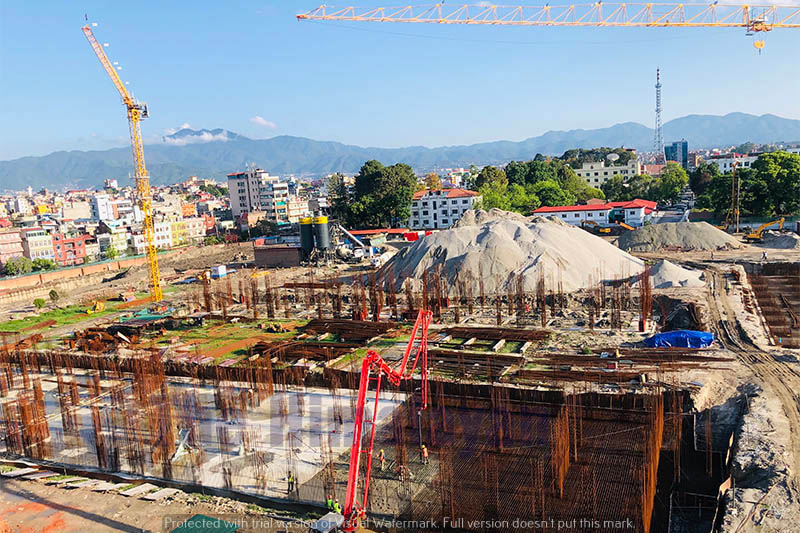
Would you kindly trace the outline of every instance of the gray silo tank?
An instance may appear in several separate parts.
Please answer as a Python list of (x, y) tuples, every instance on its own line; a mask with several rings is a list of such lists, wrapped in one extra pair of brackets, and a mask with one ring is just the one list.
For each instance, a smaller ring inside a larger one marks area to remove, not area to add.
[(326, 250), (330, 249), (330, 236), (328, 220), (328, 216), (318, 216), (313, 218), (314, 237), (316, 242), (316, 247), (320, 250)]

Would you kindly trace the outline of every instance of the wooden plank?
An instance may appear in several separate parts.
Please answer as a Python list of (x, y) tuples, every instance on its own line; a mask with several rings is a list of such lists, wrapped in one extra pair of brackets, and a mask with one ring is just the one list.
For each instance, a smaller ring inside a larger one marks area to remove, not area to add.
[(75, 488), (81, 488), (93, 486), (97, 484), (99, 480), (90, 479), (75, 483), (70, 483), (66, 485), (66, 488), (74, 489)]
[(94, 492), (103, 492), (111, 489), (116, 486), (115, 485), (115, 484), (109, 482), (101, 481), (93, 486), (91, 490)]

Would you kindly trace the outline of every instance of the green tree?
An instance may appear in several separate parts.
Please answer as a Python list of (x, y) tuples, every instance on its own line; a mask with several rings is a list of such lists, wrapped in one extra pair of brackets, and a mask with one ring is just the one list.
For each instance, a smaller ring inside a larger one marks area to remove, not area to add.
[(50, 259), (41, 258), (37, 258), (32, 261), (32, 269), (35, 271), (46, 270), (54, 270), (58, 268), (57, 264), (54, 260)]
[(703, 161), (689, 174), (689, 184), (691, 189), (696, 195), (700, 195), (704, 193), (706, 188), (713, 179), (721, 175), (717, 164)]
[(426, 188), (432, 190), (441, 190), (443, 185), (440, 177), (436, 172), (432, 172), (427, 174), (425, 178), (424, 183)]
[(505, 210), (511, 210), (511, 203), (508, 195), (506, 194), (507, 190), (507, 186), (502, 182), (495, 181), (491, 181), (484, 184), (479, 190), (481, 198), (474, 206), (475, 209), (483, 209), (488, 210), (494, 208)]
[(529, 216), (531, 212), (542, 205), (538, 197), (532, 190), (533, 186), (529, 185), (525, 187), (518, 184), (510, 184), (507, 191), (511, 210)]
[(33, 301), (33, 305), (37, 308), (35, 309), (40, 310), (46, 306), (46, 301), (41, 298), (37, 298)]
[(657, 180), (648, 174), (642, 174), (631, 177), (627, 183), (629, 196), (626, 200), (632, 200), (638, 198), (650, 200), (655, 200), (654, 195), (655, 197), (654, 189), (656, 188)]
[(488, 183), (499, 186), (501, 185), (504, 190), (508, 184), (508, 180), (504, 171), (503, 170), (493, 166), (485, 166), (479, 173), (476, 178), (475, 183), (479, 190)]
[(116, 259), (119, 255), (118, 251), (114, 248), (114, 246), (109, 244), (105, 252), (105, 256), (107, 260), (112, 260)]
[(537, 197), (540, 201), (542, 206), (556, 206), (573, 205), (576, 201), (576, 197), (568, 191), (564, 191), (556, 181), (550, 180), (546, 180), (533, 184), (531, 190)]
[(54, 289), (51, 289), (48, 295), (51, 301), (55, 304), (59, 300), (60, 296), (58, 292)]
[(688, 183), (688, 176), (684, 169), (677, 163), (673, 162), (667, 162), (666, 167), (657, 181), (650, 199), (662, 203), (674, 203), (678, 201), (682, 190)]
[(267, 219), (263, 218), (256, 223), (250, 230), (250, 237), (256, 237), (276, 235), (278, 232), (279, 228), (278, 224)]
[(776, 214), (794, 214), (800, 210), (800, 155), (781, 151), (761, 154), (751, 167), (751, 172), (754, 180), (761, 183), (766, 183), (773, 206), (772, 211)]
[(4, 268), (7, 275), (19, 275), (29, 273), (32, 271), (32, 264), (31, 260), (25, 257), (14, 257), (7, 261)]
[(351, 225), (362, 227), (389, 227), (406, 222), (410, 215), (410, 205), (418, 183), (415, 175), (411, 167), (403, 163), (398, 163), (387, 167), (372, 159), (364, 164), (355, 179), (355, 194), (352, 202), (349, 207), (350, 221)]
[(347, 221), (349, 212), (350, 196), (350, 192), (343, 175), (339, 173), (335, 173), (329, 177), (327, 185), (329, 203), (332, 217), (340, 221)]
[(621, 175), (616, 175), (601, 185), (601, 189), (606, 199), (611, 202), (622, 201), (628, 201), (632, 199), (630, 196), (629, 186)]

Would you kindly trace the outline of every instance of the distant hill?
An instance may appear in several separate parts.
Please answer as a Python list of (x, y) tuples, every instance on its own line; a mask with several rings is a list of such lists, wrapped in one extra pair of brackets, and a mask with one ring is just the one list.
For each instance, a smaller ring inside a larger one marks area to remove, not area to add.
[[(499, 141), (462, 146), (426, 147), (416, 146), (393, 149), (355, 146), (291, 136), (279, 136), (263, 140), (254, 140), (224, 129), (202, 130), (183, 129), (163, 137), (161, 143), (146, 146), (147, 163), (153, 184), (172, 184), (190, 175), (224, 178), (227, 173), (245, 168), (250, 161), (273, 173), (321, 175), (336, 171), (355, 173), (366, 160), (377, 159), (386, 164), (406, 162), (416, 169), (505, 163), (510, 160), (532, 159), (536, 154), (559, 155), (571, 148), (613, 147), (624, 146), (644, 150), (652, 150), (653, 129), (637, 123), (627, 122), (605, 128), (589, 130), (552, 131), (519, 142)], [(15, 190), (27, 187), (96, 187), (106, 178), (118, 178), (124, 183), (132, 170), (130, 148), (124, 147), (102, 151), (62, 151), (39, 157), (25, 157), (0, 163), (0, 183), (4, 189)], [(724, 116), (690, 115), (667, 122), (664, 126), (665, 138), (668, 142), (685, 138), (691, 148), (733, 145), (748, 141), (759, 143), (800, 141), (800, 120), (785, 119), (772, 115), (755, 116), (742, 113), (732, 113)]]

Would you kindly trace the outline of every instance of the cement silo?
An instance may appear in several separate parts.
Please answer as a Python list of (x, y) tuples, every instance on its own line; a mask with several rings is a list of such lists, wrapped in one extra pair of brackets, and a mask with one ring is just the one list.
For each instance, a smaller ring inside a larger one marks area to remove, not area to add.
[(312, 224), (312, 217), (300, 218), (299, 225), (300, 223), (300, 245), (305, 257), (309, 257), (314, 247), (314, 230)]
[(314, 237), (316, 244), (316, 248), (322, 251), (326, 251), (330, 249), (330, 233), (328, 221), (328, 216), (317, 216), (313, 218)]

